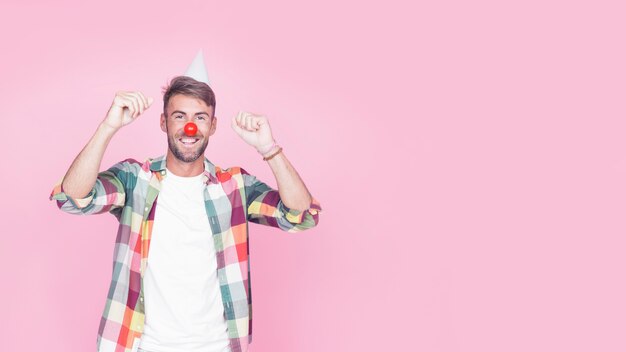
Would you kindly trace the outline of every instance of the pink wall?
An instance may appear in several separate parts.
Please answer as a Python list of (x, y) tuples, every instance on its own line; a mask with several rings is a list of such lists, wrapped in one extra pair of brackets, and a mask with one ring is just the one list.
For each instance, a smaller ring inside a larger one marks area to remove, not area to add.
[(0, 143), (3, 154), (0, 262), (2, 276), (0, 346), (1, 351), (94, 351), (96, 334), (108, 287), (116, 225), (113, 216), (76, 217), (61, 213), (47, 198), (53, 183), (62, 175), (101, 121), (116, 90), (140, 90), (157, 99), (157, 105), (116, 136), (107, 152), (103, 168), (129, 156), (140, 159), (165, 153), (166, 139), (158, 127), (160, 89), (169, 78), (182, 73), (199, 48), (203, 49), (217, 99), (218, 130), (206, 153), (219, 166), (241, 166), (275, 186), (269, 167), (227, 125), (238, 109), (267, 114), (278, 141), (324, 209), (318, 228), (293, 236), (253, 224), (251, 238), (255, 311), (253, 351), (604, 351), (626, 351), (625, 216), (626, 209), (625, 64), (623, 1), (592, 1), (431, 1), (409, 7), (406, 2), (318, 1), (303, 4), (272, 0), (263, 2), (187, 1), (188, 7), (144, 1), (65, 1), (0, 5), (2, 125)]

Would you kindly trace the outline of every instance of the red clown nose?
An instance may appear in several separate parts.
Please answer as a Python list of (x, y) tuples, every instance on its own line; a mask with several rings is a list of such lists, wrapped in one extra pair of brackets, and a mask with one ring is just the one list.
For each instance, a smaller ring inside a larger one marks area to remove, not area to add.
[(195, 123), (191, 122), (188, 122), (184, 127), (184, 131), (187, 136), (194, 136), (197, 132), (197, 127)]

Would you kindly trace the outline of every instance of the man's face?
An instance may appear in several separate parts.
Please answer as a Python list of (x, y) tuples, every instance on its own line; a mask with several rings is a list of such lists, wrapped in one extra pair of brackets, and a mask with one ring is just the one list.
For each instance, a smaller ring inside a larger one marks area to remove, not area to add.
[[(189, 96), (178, 94), (171, 97), (169, 101), (166, 109), (168, 116), (161, 114), (161, 129), (168, 134), (168, 148), (176, 158), (181, 161), (190, 163), (203, 156), (208, 143), (209, 137), (215, 132), (216, 126), (216, 117), (213, 116), (214, 108), (205, 104), (202, 100)], [(191, 121), (197, 125), (197, 133), (190, 137), (184, 134), (184, 126)]]

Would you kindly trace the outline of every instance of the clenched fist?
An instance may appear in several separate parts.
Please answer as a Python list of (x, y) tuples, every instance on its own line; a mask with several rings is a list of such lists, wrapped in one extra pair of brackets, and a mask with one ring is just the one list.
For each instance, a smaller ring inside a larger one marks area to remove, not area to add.
[(147, 109), (148, 109), (154, 100), (151, 98), (147, 98), (140, 92), (129, 92), (121, 91), (116, 93), (114, 100), (105, 118), (104, 123), (105, 124), (117, 130), (118, 129), (130, 123), (139, 116)]
[(231, 127), (246, 143), (254, 147), (259, 151), (261, 149), (271, 145), (274, 141), (268, 120), (265, 116), (252, 114), (252, 113), (240, 111), (237, 116), (232, 119)]

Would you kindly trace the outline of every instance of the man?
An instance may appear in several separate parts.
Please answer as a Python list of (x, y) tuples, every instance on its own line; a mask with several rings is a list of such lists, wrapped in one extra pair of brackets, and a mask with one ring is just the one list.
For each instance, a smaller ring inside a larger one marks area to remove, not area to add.
[(105, 118), (51, 195), (61, 209), (72, 214), (96, 214), (108, 212), (116, 216), (120, 223), (115, 246), (113, 275), (97, 338), (98, 351), (126, 352), (247, 351), (251, 336), (251, 307), (248, 234), (248, 221), (295, 232), (314, 227), (318, 222), (321, 208), (275, 141), (267, 117), (241, 112), (232, 120), (231, 127), (245, 142), (256, 149), (268, 163), (276, 179), (278, 190), (271, 188), (241, 168), (222, 169), (203, 157), (210, 137), (216, 132), (215, 96), (208, 84), (186, 76), (178, 76), (171, 81), (164, 94), (164, 109), (160, 119), (161, 129), (167, 134), (168, 150), (166, 155), (143, 162), (127, 159), (98, 174), (102, 158), (109, 141), (119, 129), (131, 123), (151, 106), (153, 99), (147, 98), (140, 92), (118, 92)]

